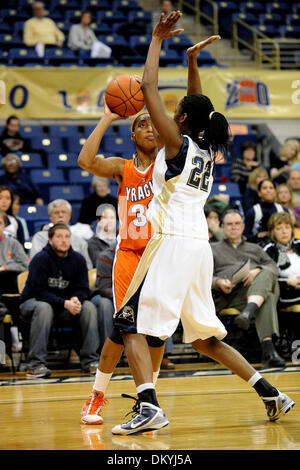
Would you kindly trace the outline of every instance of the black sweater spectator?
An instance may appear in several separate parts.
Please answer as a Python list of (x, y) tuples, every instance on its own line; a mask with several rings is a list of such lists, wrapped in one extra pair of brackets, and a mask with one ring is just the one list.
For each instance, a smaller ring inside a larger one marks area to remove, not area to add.
[(59, 257), (53, 250), (49, 242), (41, 252), (37, 253), (32, 260), (29, 267), (29, 275), (24, 289), (19, 302), (24, 302), (28, 299), (34, 298), (39, 301), (43, 301), (48, 303), (55, 309), (63, 310), (65, 300), (69, 300), (72, 297), (77, 297), (81, 303), (89, 298), (89, 289), (88, 274), (85, 259), (81, 254), (75, 251), (70, 247), (68, 254), (65, 258)]
[(258, 162), (254, 160), (256, 147), (253, 142), (245, 142), (241, 147), (242, 159), (236, 159), (233, 164), (231, 174), (231, 181), (232, 181), (238, 184), (239, 188), (241, 194), (244, 194), (248, 180), (250, 174), (252, 170), (258, 166)]

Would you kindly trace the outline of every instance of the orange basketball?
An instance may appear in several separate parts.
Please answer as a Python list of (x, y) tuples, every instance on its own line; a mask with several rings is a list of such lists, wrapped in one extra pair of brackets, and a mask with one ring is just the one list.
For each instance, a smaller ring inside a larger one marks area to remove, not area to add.
[(144, 106), (144, 97), (141, 88), (141, 83), (142, 79), (136, 75), (123, 74), (125, 75), (120, 75), (110, 81), (106, 89), (105, 99), (107, 104), (111, 111), (123, 117), (128, 117), (137, 114)]

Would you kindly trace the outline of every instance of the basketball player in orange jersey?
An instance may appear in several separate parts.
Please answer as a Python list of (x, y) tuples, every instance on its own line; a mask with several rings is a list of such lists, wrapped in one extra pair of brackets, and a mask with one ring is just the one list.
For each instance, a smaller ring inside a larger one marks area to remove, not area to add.
[[(146, 218), (146, 211), (149, 203), (152, 199), (152, 175), (154, 163), (159, 144), (159, 138), (156, 131), (153, 127), (148, 112), (139, 114), (132, 123), (131, 132), (131, 138), (135, 142), (137, 152), (133, 159), (127, 160), (116, 157), (112, 157), (105, 159), (97, 156), (99, 146), (107, 128), (116, 120), (121, 119), (119, 115), (111, 112), (105, 102), (105, 111), (103, 117), (87, 140), (78, 157), (79, 166), (96, 175), (109, 178), (113, 178), (120, 184), (118, 192), (120, 227), (118, 244), (115, 257), (113, 275), (114, 309), (118, 311), (146, 246), (151, 237), (151, 227)], [(104, 396), (108, 384), (113, 372), (121, 357), (124, 347), (121, 333), (116, 328), (103, 346), (92, 392), (82, 409), (80, 421), (84, 424), (102, 424), (101, 407), (108, 402)], [(201, 87), (197, 64), (197, 55), (202, 49), (215, 40), (220, 39), (219, 35), (212, 37), (194, 46), (188, 50), (188, 93), (193, 93)], [(153, 383), (156, 383), (164, 350), (164, 343), (158, 338), (147, 337), (149, 350), (151, 355), (153, 370)]]
[[(119, 184), (118, 196), (120, 227), (113, 269), (113, 289), (114, 309), (118, 311), (145, 248), (151, 236), (151, 227), (146, 218), (146, 212), (153, 195), (152, 190), (152, 175), (154, 163), (158, 148), (157, 134), (153, 127), (148, 113), (139, 114), (132, 123), (131, 136), (136, 145), (136, 153), (133, 159), (129, 160), (117, 157), (103, 158), (97, 156), (99, 146), (106, 130), (116, 120), (121, 119), (119, 115), (112, 113), (105, 102), (105, 111), (103, 117), (87, 140), (78, 158), (78, 165), (100, 177), (114, 178)], [(124, 348), (122, 336), (119, 331), (115, 329), (105, 343), (102, 350), (92, 393), (83, 407), (80, 421), (85, 424), (100, 424), (104, 421), (100, 414), (102, 406), (107, 403), (104, 397), (105, 391), (113, 372), (119, 361)], [(149, 336), (149, 348), (153, 365), (153, 379), (156, 383), (164, 350), (164, 341), (153, 341)]]

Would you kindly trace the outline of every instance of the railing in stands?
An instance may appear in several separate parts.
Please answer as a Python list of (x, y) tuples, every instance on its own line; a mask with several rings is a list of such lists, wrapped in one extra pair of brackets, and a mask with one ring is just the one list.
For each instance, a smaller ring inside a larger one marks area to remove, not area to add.
[[(290, 68), (300, 69), (300, 56), (298, 63), (295, 59), (294, 55), (298, 46), (299, 51), (300, 40), (296, 39), (286, 39), (288, 38), (272, 39), (263, 33), (240, 19), (237, 19), (232, 26), (232, 30), (233, 44), (235, 52), (234, 66), (239, 66), (238, 56), (239, 57), (238, 51), (240, 45), (251, 52), (258, 68), (269, 68), (278, 70), (287, 68), (292, 69)], [(247, 40), (239, 35), (239, 25), (247, 32)]]
[[(208, 15), (200, 9), (200, 5), (201, 1), (199, 0), (195, 0), (194, 5), (189, 3), (184, 0), (178, 0), (178, 9), (182, 12), (184, 7), (189, 10), (195, 14), (195, 22), (196, 30), (195, 30), (197, 37), (201, 38), (201, 20), (202, 18), (207, 22), (212, 25), (213, 35), (219, 34), (218, 29), (219, 31), (218, 24), (218, 7), (216, 3), (211, 0), (205, 0), (211, 6), (213, 14), (210, 16)], [(217, 62), (219, 58), (219, 53), (218, 40), (213, 44), (214, 50), (214, 55)]]

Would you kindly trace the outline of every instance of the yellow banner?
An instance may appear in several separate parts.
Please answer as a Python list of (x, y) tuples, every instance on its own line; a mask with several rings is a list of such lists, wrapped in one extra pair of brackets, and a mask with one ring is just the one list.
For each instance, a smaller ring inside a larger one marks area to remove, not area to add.
[[(13, 113), (24, 119), (98, 119), (103, 114), (103, 96), (107, 85), (111, 79), (120, 74), (128, 73), (142, 76), (144, 68), (117, 68), (113, 67), (93, 68), (27, 68), (0, 67), (0, 79), (6, 83), (6, 104), (0, 108), (0, 118), (5, 119)], [(300, 79), (298, 71), (266, 71), (255, 69), (238, 69), (214, 68), (200, 68), (203, 92), (211, 98), (216, 110), (225, 114), (228, 119), (267, 118), (294, 119), (300, 118)], [(187, 68), (161, 68), (159, 72), (159, 87), (162, 98), (169, 113), (173, 114), (177, 102), (186, 94), (187, 74)]]

